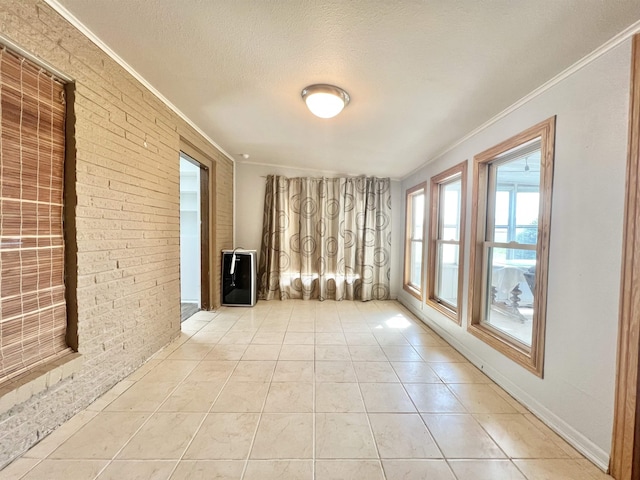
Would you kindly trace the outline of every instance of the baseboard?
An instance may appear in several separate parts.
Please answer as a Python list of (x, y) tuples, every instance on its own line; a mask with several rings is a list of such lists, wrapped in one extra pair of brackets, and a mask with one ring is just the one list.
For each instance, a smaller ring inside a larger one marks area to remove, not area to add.
[(545, 424), (604, 472), (608, 472), (609, 460), (609, 453), (600, 448), (562, 419), (541, 404), (533, 397), (521, 389), (508, 378), (503, 375), (491, 365), (463, 345), (424, 313), (399, 295), (398, 301), (414, 315), (444, 339), (472, 363), (479, 368), (497, 384), (529, 410)]

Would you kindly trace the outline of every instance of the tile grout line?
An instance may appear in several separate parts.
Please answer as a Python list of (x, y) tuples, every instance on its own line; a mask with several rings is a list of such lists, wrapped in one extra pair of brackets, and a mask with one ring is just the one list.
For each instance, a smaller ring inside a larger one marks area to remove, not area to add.
[[(171, 478), (177, 469), (194, 440), (201, 429), (208, 416), (222, 393), (224, 389), (229, 382), (231, 377), (237, 368), (239, 364), (240, 360), (237, 360), (235, 365), (224, 382), (222, 386), (216, 395), (209, 408), (203, 417), (200, 423), (194, 432), (190, 440), (187, 444), (178, 460), (170, 473), (168, 478)], [(203, 359), (201, 362), (205, 360)]]
[[(119, 454), (129, 445), (131, 441), (142, 429), (159, 410), (166, 401), (184, 382), (187, 377), (202, 363), (203, 359), (200, 359), (197, 363), (176, 385), (164, 398), (158, 405), (154, 411), (149, 414), (149, 415), (135, 431), (131, 434), (126, 442), (122, 446), (112, 457), (98, 473), (95, 478), (97, 479), (116, 459)], [(150, 373), (161, 365), (168, 358), (163, 358), (159, 364), (144, 375), (140, 379), (136, 381), (136, 384)], [(176, 347), (171, 353), (191, 339), (193, 335), (201, 330), (204, 326), (190, 334), (189, 338)], [(131, 412), (134, 413), (148, 413), (146, 412)], [(174, 469), (177, 467), (177, 461)]]

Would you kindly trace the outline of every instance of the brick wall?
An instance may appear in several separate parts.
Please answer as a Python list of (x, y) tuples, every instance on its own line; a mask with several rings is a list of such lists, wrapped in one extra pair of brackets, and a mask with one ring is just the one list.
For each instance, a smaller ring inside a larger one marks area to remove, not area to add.
[(232, 247), (233, 165), (230, 161), (135, 79), (47, 5), (35, 0), (3, 0), (0, 4), (0, 31), (3, 36), (75, 80), (77, 206), (76, 213), (77, 260), (78, 350), (83, 355), (83, 366), (80, 372), (0, 416), (0, 467), (29, 447), (139, 366), (155, 352), (177, 335), (180, 329), (179, 238), (179, 151), (181, 139), (197, 148), (216, 163), (214, 179), (215, 210), (211, 216), (215, 226), (210, 253), (217, 268), (212, 276), (213, 304), (219, 306), (219, 250)]

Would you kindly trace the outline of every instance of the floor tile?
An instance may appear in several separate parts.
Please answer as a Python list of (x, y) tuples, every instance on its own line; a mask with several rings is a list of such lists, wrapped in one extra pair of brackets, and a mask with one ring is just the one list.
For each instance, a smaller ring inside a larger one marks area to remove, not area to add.
[(523, 472), (527, 480), (591, 480), (580, 465), (575, 460), (567, 459), (536, 459), (534, 460), (514, 460), (515, 465)]
[(381, 458), (416, 458), (420, 459), (431, 458), (443, 458), (441, 453), (418, 414), (370, 414), (369, 417), (378, 449)]
[(139, 381), (146, 384), (156, 382), (180, 382), (195, 369), (199, 362), (198, 360), (167, 360), (163, 360), (163, 361)]
[(505, 453), (512, 458), (533, 458), (544, 459), (565, 458), (569, 456), (556, 445), (521, 414), (478, 414), (474, 416), (482, 426)]
[(379, 346), (378, 342), (374, 336), (366, 330), (365, 332), (359, 331), (354, 332), (352, 331), (345, 331), (344, 335), (346, 341), (349, 346)]
[(356, 373), (356, 376), (359, 382), (374, 382), (387, 383), (400, 382), (390, 363), (386, 361), (382, 362), (366, 361), (368, 362), (353, 362), (353, 366)]
[(127, 390), (108, 405), (105, 407), (104, 411), (128, 411), (151, 412), (155, 411), (165, 400), (176, 387), (177, 383), (154, 382), (144, 383), (138, 382)]
[(343, 333), (340, 331), (336, 332), (330, 332), (324, 333), (320, 332), (315, 334), (315, 345), (346, 345), (346, 340)]
[(217, 382), (183, 382), (174, 390), (160, 407), (158, 411), (165, 412), (200, 412), (204, 413), (208, 412), (214, 401), (222, 388), (223, 383), (219, 381)]
[(383, 460), (383, 466), (387, 480), (423, 480), (427, 479), (442, 480), (456, 480), (445, 460)]
[(98, 476), (96, 480), (120, 480), (124, 479), (131, 480), (167, 480), (174, 469), (177, 461), (148, 461), (126, 460), (128, 461), (115, 460), (107, 466), (107, 468)]
[(197, 381), (220, 381), (224, 382), (232, 373), (238, 362), (234, 361), (218, 360), (214, 361), (204, 360), (198, 364), (196, 368), (187, 376), (186, 381), (192, 382)]
[(447, 346), (447, 343), (443, 339), (436, 335), (424, 332), (418, 332), (416, 333), (405, 333), (404, 335), (407, 339), (411, 345), (418, 346)]
[(273, 376), (272, 382), (313, 382), (314, 378), (314, 362), (310, 361), (285, 361), (281, 359), (277, 362)]
[(315, 480), (352, 480), (356, 479), (377, 480), (384, 480), (384, 475), (381, 464), (378, 460), (317, 460), (316, 465)]
[(418, 353), (412, 346), (408, 345), (385, 345), (381, 347), (389, 361), (422, 361), (421, 357)]
[(252, 339), (250, 344), (277, 345), (281, 345), (284, 339), (285, 333), (284, 331), (258, 331)]
[(170, 480), (192, 480), (196, 479), (219, 480), (240, 480), (244, 469), (245, 461), (225, 461), (221, 460), (215, 461), (208, 461), (202, 460), (198, 461), (182, 460), (178, 465)]
[(247, 465), (246, 473), (242, 480), (313, 480), (313, 466), (312, 461), (288, 460), (250, 460)]
[(245, 351), (242, 357), (242, 360), (256, 360), (260, 361), (265, 360), (277, 360), (280, 353), (281, 345), (272, 345), (250, 344)]
[(437, 374), (429, 367), (429, 365), (423, 362), (391, 362), (393, 368), (400, 379), (404, 383), (441, 383), (441, 381)]
[(286, 413), (286, 414), (264, 413), (260, 420), (250, 458), (255, 459), (299, 459), (312, 458), (313, 448), (313, 414)]
[(205, 356), (205, 360), (240, 360), (246, 349), (248, 345), (217, 345)]
[(381, 347), (377, 346), (364, 346), (350, 345), (349, 350), (351, 357), (352, 361), (388, 361), (387, 357)]
[(416, 346), (415, 349), (424, 360), (428, 362), (432, 362), (436, 363), (440, 362), (455, 363), (465, 363), (469, 361), (452, 347), (448, 346)]
[(401, 384), (387, 383), (361, 383), (360, 387), (367, 412), (374, 413), (412, 413), (417, 411)]
[(447, 387), (446, 385), (438, 384), (405, 384), (406, 390), (416, 406), (419, 412), (428, 413), (467, 413), (464, 407)]
[(316, 382), (356, 382), (356, 375), (352, 363), (349, 361), (315, 361), (315, 378)]
[(154, 460), (159, 459), (179, 459), (182, 455), (204, 418), (204, 414), (186, 413), (155, 413), (147, 421), (118, 455), (118, 459)]
[(207, 460), (225, 459), (232, 460), (243, 460), (247, 458), (251, 444), (258, 423), (259, 413), (210, 413), (205, 419), (185, 454), (183, 459), (192, 460), (198, 459)]
[(508, 460), (449, 460), (449, 464), (458, 479), (459, 480), (527, 480), (512, 462)]
[(315, 356), (316, 360), (323, 361), (350, 361), (351, 359), (348, 347), (345, 345), (316, 345), (315, 350)]
[(202, 360), (209, 352), (213, 347), (214, 345), (193, 343), (187, 342), (176, 349), (166, 358), (169, 360)]
[(323, 413), (338, 413), (361, 412), (365, 411), (363, 400), (357, 383), (317, 383), (315, 391), (316, 395), (315, 406), (316, 412)]
[(269, 384), (265, 382), (230, 382), (225, 385), (210, 411), (215, 412), (238, 413), (249, 412), (261, 412), (263, 407), (266, 396), (269, 389)]
[(95, 418), (100, 412), (85, 410), (78, 413), (65, 423), (59, 427), (26, 452), (22, 458), (42, 459), (48, 456), (74, 434), (80, 430), (85, 425)]
[(373, 438), (366, 415), (355, 413), (316, 413), (316, 458), (323, 459), (332, 459), (347, 458), (351, 459), (364, 458), (378, 458)]
[(450, 384), (449, 388), (456, 396), (469, 413), (518, 413), (515, 408), (499, 395), (487, 384)]
[(45, 459), (31, 470), (23, 477), (24, 480), (65, 480), (69, 479), (78, 480), (93, 480), (108, 462), (105, 460), (55, 460)]
[(270, 382), (276, 363), (275, 361), (240, 361), (229, 378), (229, 382)]
[(31, 458), (26, 458), (22, 457), (24, 458), (19, 458), (1, 470), (2, 480), (17, 480), (21, 478), (38, 463), (41, 459)]
[(62, 458), (77, 459), (111, 459), (147, 419), (150, 414), (137, 412), (102, 412), (73, 435), (51, 454), (50, 458), (58, 459)]
[(315, 349), (313, 345), (295, 345), (283, 345), (281, 350), (279, 360), (314, 360), (315, 354)]
[(432, 414), (423, 414), (424, 420), (446, 458), (471, 458), (475, 459), (486, 458), (505, 458), (506, 456), (472, 416), (463, 414), (452, 415)]
[(492, 381), (478, 369), (470, 363), (458, 363), (437, 362), (428, 364), (445, 383), (492, 383)]
[(264, 412), (277, 413), (312, 413), (314, 404), (313, 393), (313, 383), (300, 383), (296, 382), (280, 383), (273, 382), (270, 386), (264, 410)]
[(314, 333), (308, 332), (301, 332), (287, 331), (284, 338), (284, 344), (305, 345), (315, 345), (315, 337)]

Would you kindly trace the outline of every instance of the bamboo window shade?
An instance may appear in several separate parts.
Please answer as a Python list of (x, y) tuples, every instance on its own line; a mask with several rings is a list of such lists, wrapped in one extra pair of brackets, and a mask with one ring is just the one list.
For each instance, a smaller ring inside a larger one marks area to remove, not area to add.
[(48, 361), (68, 350), (65, 339), (67, 322), (64, 277), (63, 188), (65, 148), (65, 118), (64, 85), (43, 69), (3, 48), (0, 52), (0, 383), (5, 381)]

